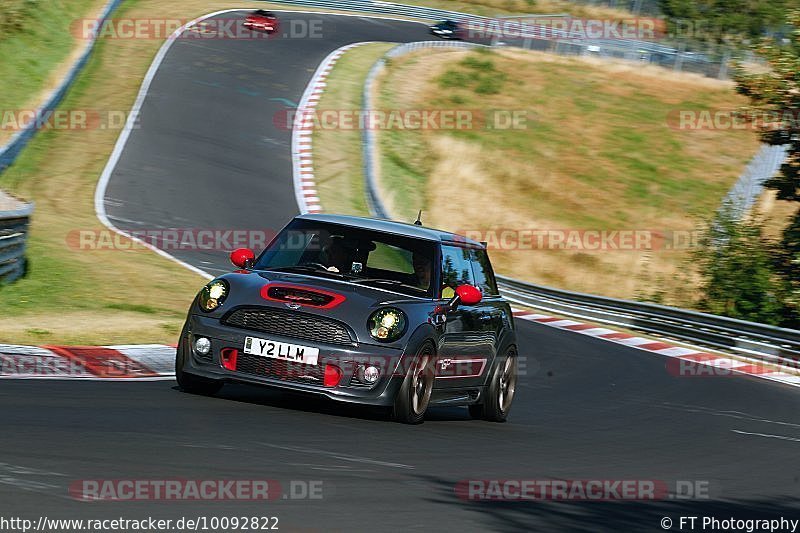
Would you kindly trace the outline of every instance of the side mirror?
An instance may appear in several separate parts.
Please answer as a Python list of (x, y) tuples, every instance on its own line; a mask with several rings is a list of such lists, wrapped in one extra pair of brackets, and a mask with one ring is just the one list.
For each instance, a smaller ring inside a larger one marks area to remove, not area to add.
[(460, 303), (470, 306), (478, 304), (482, 299), (482, 292), (476, 287), (471, 285), (465, 284), (456, 288), (455, 294), (448, 303), (448, 306), (451, 311), (456, 309)]
[(230, 259), (231, 261), (236, 267), (244, 269), (251, 268), (255, 259), (255, 255), (253, 251), (247, 248), (239, 248), (230, 253)]

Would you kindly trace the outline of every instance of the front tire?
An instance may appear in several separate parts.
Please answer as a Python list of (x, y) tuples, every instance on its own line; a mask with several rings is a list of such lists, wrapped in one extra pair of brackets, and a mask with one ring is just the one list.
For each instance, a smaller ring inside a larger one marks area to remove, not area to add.
[(393, 416), (397, 421), (409, 424), (418, 424), (424, 422), (424, 416), (430, 400), (434, 381), (434, 372), (435, 350), (431, 342), (425, 342), (414, 358), (414, 363), (408, 370), (402, 385), (396, 397), (393, 410)]
[(506, 356), (495, 368), (485, 396), (482, 403), (468, 406), (470, 414), (473, 418), (496, 422), (506, 422), (515, 394), (517, 379), (517, 354), (513, 347), (507, 351)]
[(175, 373), (176, 380), (181, 390), (188, 393), (203, 395), (212, 395), (218, 392), (223, 386), (222, 382), (190, 374), (183, 371), (185, 363), (186, 353), (189, 348), (186, 345), (186, 335), (184, 331), (176, 352)]

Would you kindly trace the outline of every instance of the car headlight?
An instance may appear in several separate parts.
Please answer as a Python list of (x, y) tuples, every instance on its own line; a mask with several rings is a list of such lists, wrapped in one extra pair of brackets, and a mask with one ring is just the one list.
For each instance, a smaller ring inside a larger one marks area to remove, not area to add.
[(199, 295), (198, 302), (200, 307), (203, 311), (210, 312), (215, 310), (223, 304), (229, 293), (229, 286), (226, 280), (218, 279), (210, 282), (202, 289)]
[(373, 313), (368, 320), (368, 329), (372, 337), (382, 342), (391, 342), (395, 341), (401, 337), (405, 331), (407, 322), (405, 314), (401, 310), (394, 308), (383, 308)]

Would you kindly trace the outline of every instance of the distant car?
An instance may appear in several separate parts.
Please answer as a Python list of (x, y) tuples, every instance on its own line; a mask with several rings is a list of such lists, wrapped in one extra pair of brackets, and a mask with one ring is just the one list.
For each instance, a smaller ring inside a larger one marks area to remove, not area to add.
[(243, 25), (251, 30), (262, 31), (269, 33), (277, 32), (279, 25), (277, 15), (269, 11), (259, 9), (248, 14)]
[(499, 294), (485, 245), (460, 236), (416, 225), (366, 218), (330, 215), (301, 215), (292, 220), (256, 259), (252, 250), (236, 249), (230, 256), (237, 270), (214, 279), (200, 291), (191, 306), (177, 347), (176, 378), (183, 391), (213, 395), (227, 382), (241, 382), (313, 394), (344, 402), (390, 407), (399, 422), (421, 423), (429, 405), (467, 405), (473, 417), (505, 422), (514, 397), (517, 378), (517, 341), (511, 307)]
[(444, 39), (448, 39), (459, 40), (463, 39), (463, 28), (461, 24), (455, 21), (450, 20), (446, 20), (430, 26), (430, 31), (432, 34)]

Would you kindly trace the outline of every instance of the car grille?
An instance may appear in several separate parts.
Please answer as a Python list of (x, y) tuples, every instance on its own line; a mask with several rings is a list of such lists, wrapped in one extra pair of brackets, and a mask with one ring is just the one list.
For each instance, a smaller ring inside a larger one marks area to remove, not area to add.
[(341, 323), (335, 320), (302, 313), (263, 308), (242, 308), (236, 310), (223, 320), (224, 324), (240, 328), (247, 329), (298, 339), (315, 342), (348, 345), (353, 344), (353, 340), (347, 328)]
[(324, 365), (308, 365), (253, 355), (239, 352), (237, 359), (237, 371), (248, 374), (279, 379), (293, 383), (316, 384), (322, 384), (324, 376)]

